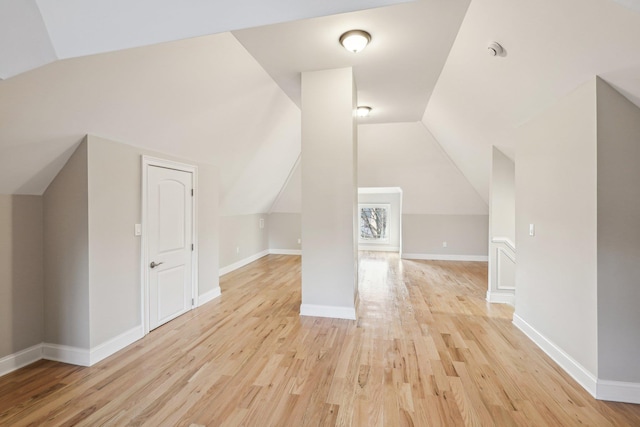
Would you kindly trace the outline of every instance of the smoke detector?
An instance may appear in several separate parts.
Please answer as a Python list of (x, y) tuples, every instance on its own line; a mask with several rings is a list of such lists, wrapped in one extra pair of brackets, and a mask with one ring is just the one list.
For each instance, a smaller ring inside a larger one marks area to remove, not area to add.
[(494, 56), (500, 56), (503, 54), (504, 50), (502, 46), (498, 43), (497, 42), (493, 42), (488, 45), (488, 51), (489, 55)]

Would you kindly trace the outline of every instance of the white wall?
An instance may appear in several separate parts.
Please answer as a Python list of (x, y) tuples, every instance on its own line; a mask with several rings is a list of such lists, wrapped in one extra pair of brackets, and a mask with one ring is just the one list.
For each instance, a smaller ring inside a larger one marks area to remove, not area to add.
[(597, 195), (598, 199), (597, 218), (598, 243), (597, 247), (598, 303), (598, 373), (599, 379), (640, 383), (640, 165), (640, 110), (604, 81), (597, 79), (597, 113), (598, 161)]
[[(521, 320), (575, 361), (574, 368), (584, 370), (591, 375), (598, 375), (597, 341), (597, 297), (596, 280), (597, 276), (596, 167), (596, 133), (595, 80), (590, 80), (523, 126), (515, 132), (516, 156), (515, 180), (516, 184), (516, 237), (518, 256), (516, 275), (517, 286), (515, 320)], [(529, 224), (535, 224), (535, 236), (529, 236)]]

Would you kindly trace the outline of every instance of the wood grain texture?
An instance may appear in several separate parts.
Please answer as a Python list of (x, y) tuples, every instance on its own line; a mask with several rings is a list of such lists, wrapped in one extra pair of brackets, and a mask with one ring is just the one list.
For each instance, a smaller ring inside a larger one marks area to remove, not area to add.
[(0, 426), (451, 426), (640, 426), (640, 406), (596, 401), (511, 324), (512, 308), (485, 303), (487, 263), (407, 261), (385, 253), (362, 253), (360, 263), (360, 298), (357, 321), (300, 317), (300, 257), (271, 255), (221, 278), (222, 297), (157, 329), (133, 345), (88, 369), (44, 360), (0, 378)]

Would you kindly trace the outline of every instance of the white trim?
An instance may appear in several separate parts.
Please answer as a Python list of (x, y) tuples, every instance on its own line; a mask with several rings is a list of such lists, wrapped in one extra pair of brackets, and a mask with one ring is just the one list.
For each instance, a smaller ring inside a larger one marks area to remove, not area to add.
[(475, 261), (488, 262), (488, 256), (472, 255), (464, 255), (442, 254), (423, 254), (409, 253), (405, 253), (401, 255), (403, 259), (416, 260), (429, 260), (452, 261)]
[(511, 248), (511, 251), (516, 252), (515, 245), (509, 238), (505, 237), (493, 237), (491, 240), (492, 243), (500, 243), (504, 244), (509, 247), (510, 250)]
[(599, 379), (597, 383), (597, 391), (596, 398), (602, 400), (629, 403), (640, 404), (640, 383), (634, 383), (614, 381), (604, 380)]
[(91, 349), (90, 354), (90, 366), (91, 366), (103, 360), (144, 337), (144, 326), (141, 324)]
[(513, 314), (513, 324), (526, 335), (554, 361), (586, 390), (593, 396), (596, 397), (597, 383), (597, 377), (590, 372), (562, 349), (552, 342), (530, 325), (517, 314)]
[(268, 249), (248, 257), (226, 266), (219, 269), (219, 277), (227, 274), (253, 262), (269, 254), (270, 252)]
[(300, 249), (269, 249), (269, 254), (280, 255), (294, 255), (301, 256), (302, 254), (302, 250)]
[(197, 305), (198, 291), (198, 255), (199, 247), (197, 239), (198, 231), (197, 199), (199, 195), (198, 180), (198, 168), (197, 166), (164, 159), (143, 155), (141, 159), (142, 167), (142, 214), (141, 221), (142, 227), (141, 248), (141, 323), (143, 326), (143, 335), (149, 334), (149, 295), (148, 270), (147, 265), (149, 264), (148, 251), (147, 209), (148, 202), (147, 179), (149, 166), (161, 167), (191, 173), (192, 187), (194, 194), (192, 198), (192, 242), (194, 249), (191, 253), (191, 260), (192, 272), (191, 276), (192, 286), (192, 293), (191, 297), (193, 302), (189, 310), (192, 310)]
[(221, 290), (219, 286), (199, 296), (198, 299), (197, 303), (198, 307), (199, 307), (213, 300), (221, 295)]
[(33, 346), (1, 358), (0, 359), (0, 376), (2, 376), (28, 365), (37, 361), (43, 358), (42, 344), (38, 344)]
[(43, 358), (49, 360), (76, 365), (85, 366), (90, 366), (90, 350), (69, 346), (46, 343), (42, 343), (43, 354)]
[(373, 245), (364, 245), (360, 244), (359, 246), (358, 244), (358, 250), (361, 251), (366, 251), (387, 252), (399, 252), (399, 247), (395, 246)]
[(486, 295), (486, 300), (491, 303), (499, 303), (508, 304), (515, 307), (515, 294), (506, 292), (494, 292), (488, 291)]
[(350, 307), (328, 306), (308, 304), (301, 304), (300, 309), (300, 315), (303, 316), (322, 317), (352, 320), (356, 320), (356, 314), (355, 307)]
[(514, 291), (516, 286), (503, 286), (502, 283), (503, 281), (501, 271), (502, 262), (501, 259), (501, 255), (504, 255), (515, 267), (516, 263), (515, 256), (515, 252), (511, 252), (510, 250), (506, 250), (502, 247), (496, 247), (496, 290)]
[(402, 194), (402, 189), (399, 187), (358, 187), (358, 194), (395, 194), (399, 193)]

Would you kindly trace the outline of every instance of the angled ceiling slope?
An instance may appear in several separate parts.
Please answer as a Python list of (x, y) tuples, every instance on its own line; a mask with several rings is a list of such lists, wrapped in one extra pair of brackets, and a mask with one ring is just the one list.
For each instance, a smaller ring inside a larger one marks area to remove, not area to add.
[[(457, 34), (470, 0), (419, 0), (412, 2), (379, 8), (234, 31), (234, 35), (256, 59), (295, 103), (300, 107), (300, 72), (347, 67), (353, 67), (359, 103), (373, 107), (372, 115), (360, 123), (416, 122), (421, 119), (430, 96)], [(354, 54), (341, 47), (338, 41), (341, 34), (350, 29), (362, 29), (371, 33), (373, 39), (364, 51)]]
[(300, 111), (230, 33), (214, 35), (56, 62), (0, 82), (0, 194), (41, 194), (66, 161), (77, 143), (88, 133), (155, 151), (219, 166), (221, 183), (221, 204), (226, 214), (267, 212), (300, 152)]
[(64, 59), (224, 32), (231, 30), (389, 5), (403, 2), (408, 0), (352, 0), (348, 2), (337, 0), (245, 0), (241, 1), (121, 0), (0, 0), (0, 78), (4, 79), (51, 62), (57, 59)]
[[(487, 202), (489, 195), (491, 145), (497, 145), (504, 152), (513, 155), (515, 148), (508, 137), (513, 129), (529, 120), (594, 75), (599, 75), (635, 103), (640, 104), (640, 14), (624, 6), (639, 5), (638, 0), (543, 0), (535, 2), (514, 2), (510, 0), (474, 0), (471, 4), (424, 114), (423, 121), (456, 164)], [(488, 43), (496, 40), (506, 48), (506, 56), (490, 57), (486, 52)]]

